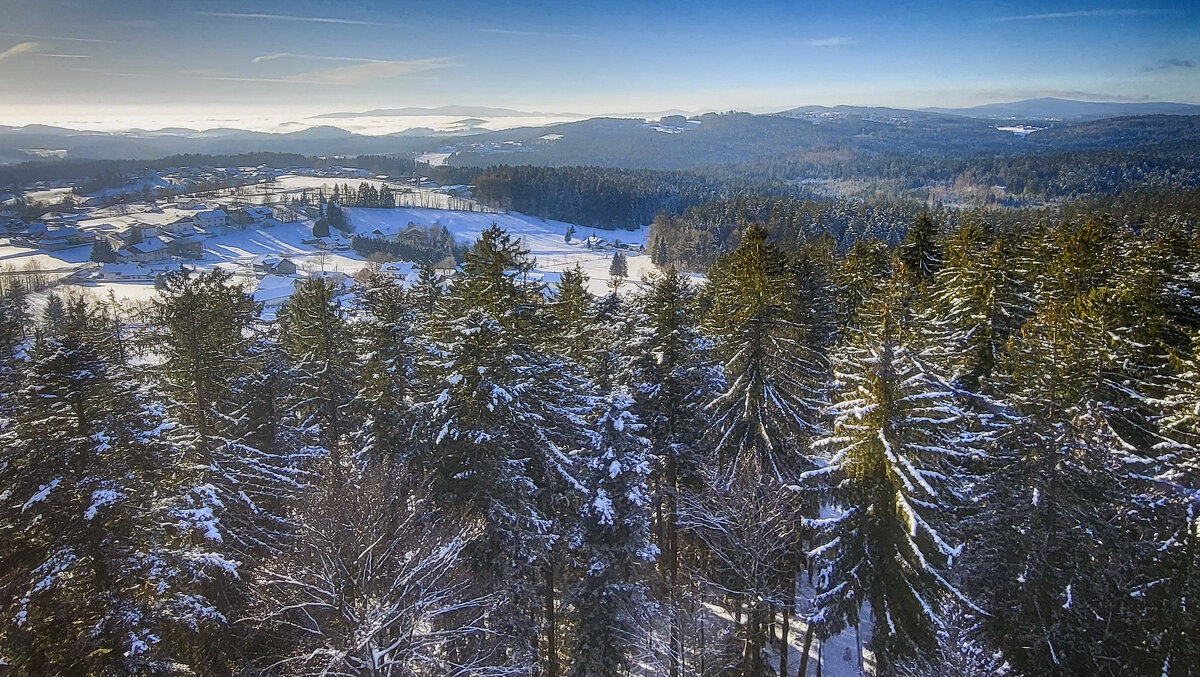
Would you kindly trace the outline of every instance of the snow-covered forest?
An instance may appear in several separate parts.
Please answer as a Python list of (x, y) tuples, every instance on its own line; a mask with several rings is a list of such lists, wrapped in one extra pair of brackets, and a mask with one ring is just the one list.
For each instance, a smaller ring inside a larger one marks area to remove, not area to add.
[(220, 674), (595, 677), (620, 675), (839, 677), (860, 672), (891, 676), (1191, 675), (1200, 663), (1200, 239), (1186, 225), (1138, 232), (1098, 215), (1050, 225), (1032, 219), (997, 232), (973, 222), (943, 223), (922, 213), (897, 247), (864, 237), (842, 251), (828, 234), (781, 248), (763, 226), (749, 226), (699, 283), (672, 268), (593, 297), (581, 270), (568, 271), (552, 291), (523, 274), (535, 265), (516, 239), (496, 226), (483, 232), (449, 286), (427, 269), (410, 288), (378, 275), (349, 294), (321, 277), (307, 279), (271, 322), (225, 272), (171, 273), (153, 305), (133, 314), (86, 296), (56, 295), (35, 315), (19, 284), (9, 284), (0, 303), (0, 665), (20, 675)]

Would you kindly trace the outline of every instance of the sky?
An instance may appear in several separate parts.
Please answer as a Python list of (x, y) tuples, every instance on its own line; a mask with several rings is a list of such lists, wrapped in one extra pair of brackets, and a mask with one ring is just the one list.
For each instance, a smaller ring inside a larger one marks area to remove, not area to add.
[(668, 110), (769, 112), (800, 105), (877, 105), (908, 108), (965, 106), (1046, 96), (1092, 100), (1200, 102), (1200, 2), (1081, 1), (1040, 3), (999, 1), (816, 2), (804, 0), (748, 2), (484, 1), (145, 0), (0, 0), (0, 124), (46, 123), (66, 119), (122, 119), (130, 125), (208, 117), (229, 126), (258, 118), (303, 117), (323, 112), (453, 104), (507, 107), (527, 111), (595, 114)]

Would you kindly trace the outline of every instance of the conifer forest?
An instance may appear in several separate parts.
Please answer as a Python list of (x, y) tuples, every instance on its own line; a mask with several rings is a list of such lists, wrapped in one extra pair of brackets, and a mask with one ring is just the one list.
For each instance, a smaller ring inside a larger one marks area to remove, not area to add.
[[(70, 292), (56, 292), (35, 312), (20, 282), (6, 281), (0, 317), (0, 673), (19, 675), (198, 674), (601, 677), (605, 676), (744, 677), (834, 675), (825, 645), (882, 676), (1194, 675), (1200, 670), (1200, 241), (1195, 209), (1137, 221), (1105, 209), (1007, 212), (1004, 219), (921, 211), (884, 236), (789, 227), (780, 213), (725, 221), (716, 216), (656, 220), (649, 242), (659, 271), (635, 282), (614, 256), (608, 294), (594, 296), (578, 267), (551, 289), (527, 274), (535, 263), (518, 239), (496, 226), (482, 232), (448, 285), (425, 267), (411, 286), (375, 273), (347, 295), (323, 276), (308, 277), (270, 322), (228, 273), (184, 271), (167, 274), (154, 301), (134, 309)], [(717, 240), (697, 222), (725, 224)]]

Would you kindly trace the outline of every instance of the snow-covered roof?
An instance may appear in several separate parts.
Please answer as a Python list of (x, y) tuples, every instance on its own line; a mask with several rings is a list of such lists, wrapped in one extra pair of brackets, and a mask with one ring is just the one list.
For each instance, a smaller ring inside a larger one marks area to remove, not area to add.
[(408, 261), (393, 262), (385, 263), (380, 267), (380, 272), (399, 277), (403, 276), (407, 276), (415, 272), (418, 268), (418, 264)]
[(270, 207), (248, 206), (243, 208), (244, 213), (252, 218), (259, 219), (269, 217), (273, 215), (273, 211)]
[(143, 240), (140, 242), (127, 245), (124, 249), (133, 251), (139, 253), (152, 253), (166, 248), (166, 245), (162, 239), (156, 236)]
[(267, 303), (275, 302), (281, 302), (289, 298), (295, 292), (295, 285), (298, 278), (270, 275), (259, 280), (252, 294), (253, 301)]
[(220, 209), (212, 210), (199, 212), (197, 216), (201, 218), (219, 218), (223, 219), (227, 218), (226, 212)]

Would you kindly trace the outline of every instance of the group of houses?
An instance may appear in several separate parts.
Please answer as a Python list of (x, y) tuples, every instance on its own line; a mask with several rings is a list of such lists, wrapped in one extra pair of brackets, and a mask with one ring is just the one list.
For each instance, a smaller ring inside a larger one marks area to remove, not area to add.
[(7, 236), (11, 244), (49, 251), (56, 251), (91, 244), (96, 237), (91, 233), (81, 230), (76, 226), (67, 224), (38, 222), (30, 223), (15, 219), (0, 225), (0, 233)]

